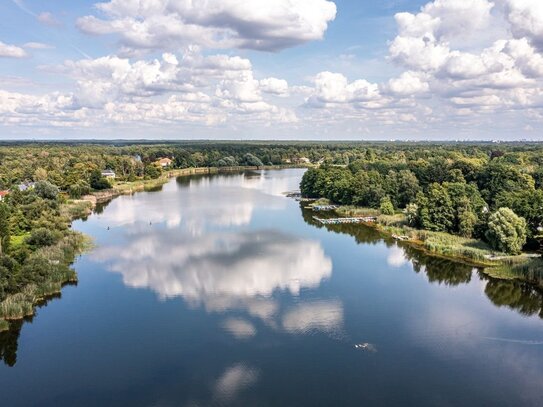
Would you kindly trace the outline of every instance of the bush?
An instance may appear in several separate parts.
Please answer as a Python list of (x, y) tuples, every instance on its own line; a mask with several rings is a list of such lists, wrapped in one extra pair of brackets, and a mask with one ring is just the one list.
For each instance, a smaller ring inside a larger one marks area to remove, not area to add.
[(79, 180), (77, 183), (70, 185), (68, 191), (71, 198), (77, 199), (84, 195), (89, 194), (91, 190), (90, 186), (87, 182), (83, 180)]
[(32, 231), (30, 235), (26, 239), (26, 243), (34, 248), (38, 248), (52, 245), (58, 240), (56, 234), (50, 230), (45, 228), (39, 228)]
[(527, 226), (525, 219), (518, 216), (509, 208), (501, 208), (490, 216), (486, 236), (491, 246), (498, 250), (511, 254), (519, 254), (523, 246), (526, 242), (527, 234), (526, 230)]
[(90, 180), (90, 187), (95, 190), (102, 190), (111, 188), (111, 184), (110, 183), (106, 178), (102, 176), (100, 171), (99, 170), (95, 170), (91, 173)]
[(394, 215), (394, 208), (389, 196), (386, 196), (381, 199), (380, 204), (380, 210), (383, 215)]
[(157, 167), (154, 163), (149, 165), (145, 166), (144, 171), (145, 178), (150, 179), (155, 179), (159, 178), (162, 172), (161, 168)]
[(44, 199), (49, 199), (54, 200), (57, 198), (59, 191), (58, 187), (52, 184), (47, 181), (38, 181), (35, 185), (35, 191), (37, 195)]

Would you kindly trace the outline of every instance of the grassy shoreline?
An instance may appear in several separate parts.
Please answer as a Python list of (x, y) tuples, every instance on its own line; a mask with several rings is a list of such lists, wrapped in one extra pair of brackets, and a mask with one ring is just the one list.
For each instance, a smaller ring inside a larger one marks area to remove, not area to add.
[[(30, 254), (30, 258), (40, 263), (42, 268), (47, 271), (47, 277), (41, 281), (29, 283), (19, 292), (7, 296), (0, 304), (0, 332), (8, 331), (10, 327), (10, 321), (20, 320), (35, 315), (36, 307), (45, 301), (60, 294), (65, 285), (77, 283), (77, 274), (71, 267), (76, 257), (92, 246), (92, 240), (84, 234), (71, 230), (71, 224), (73, 220), (88, 215), (91, 211), (91, 206), (89, 202), (78, 200), (65, 202), (61, 208), (61, 216), (65, 216), (69, 221), (70, 225), (63, 237), (55, 245), (43, 247)], [(22, 244), (23, 236), (17, 236), (12, 240), (17, 244)]]
[[(470, 239), (446, 233), (429, 231), (416, 229), (408, 226), (405, 215), (400, 213), (393, 215), (381, 215), (379, 210), (353, 206), (341, 206), (332, 212), (341, 217), (358, 217), (373, 216), (377, 217), (377, 222), (362, 222), (365, 227), (373, 228), (388, 238), (394, 238), (402, 244), (406, 244), (431, 256), (443, 258), (476, 267), (484, 268), (486, 274), (496, 278), (519, 279), (525, 280), (543, 287), (543, 259), (526, 253), (515, 256), (510, 256), (496, 251), (484, 242), (476, 239)], [(321, 199), (310, 205), (327, 205), (327, 200)]]

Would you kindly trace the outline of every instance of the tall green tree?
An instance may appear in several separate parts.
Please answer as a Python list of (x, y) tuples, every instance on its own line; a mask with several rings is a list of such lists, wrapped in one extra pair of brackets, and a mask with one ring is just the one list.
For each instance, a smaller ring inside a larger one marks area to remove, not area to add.
[(517, 254), (521, 252), (523, 246), (526, 242), (527, 235), (526, 232), (526, 222), (524, 218), (517, 216), (510, 208), (500, 208), (489, 217), (488, 231), (486, 235), (489, 242), (494, 248), (509, 254)]

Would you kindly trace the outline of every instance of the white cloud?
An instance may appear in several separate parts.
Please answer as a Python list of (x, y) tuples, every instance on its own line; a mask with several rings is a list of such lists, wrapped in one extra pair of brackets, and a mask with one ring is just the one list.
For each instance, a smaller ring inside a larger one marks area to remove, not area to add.
[(28, 55), (24, 49), (17, 46), (4, 43), (0, 40), (0, 59), (1, 57), (8, 58), (24, 58), (28, 56)]
[(77, 26), (84, 32), (97, 35), (110, 34), (117, 34), (123, 46), (128, 50), (176, 50), (185, 45), (196, 44), (211, 48), (245, 48), (270, 51), (275, 51), (294, 46), (310, 41), (322, 39), (330, 21), (334, 20), (337, 8), (333, 2), (325, 0), (253, 0), (245, 3), (235, 0), (113, 0), (109, 2), (96, 4), (97, 9), (104, 13), (107, 18), (101, 19), (91, 15), (78, 19)]
[(263, 92), (272, 94), (280, 96), (288, 96), (289, 89), (288, 84), (286, 80), (271, 77), (269, 78), (263, 79), (259, 81), (260, 88)]
[(412, 71), (408, 71), (403, 73), (400, 77), (389, 80), (388, 84), (389, 85), (385, 88), (394, 94), (402, 96), (409, 96), (429, 91), (429, 84), (425, 80), (420, 77), (422, 76)]
[(511, 29), (516, 38), (528, 38), (539, 50), (543, 49), (543, 2), (536, 0), (505, 0), (506, 6), (506, 17), (511, 25)]
[(324, 72), (317, 74), (314, 80), (315, 87), (312, 95), (307, 100), (308, 105), (315, 106), (325, 106), (329, 104), (338, 104), (358, 102), (365, 102), (375, 100), (380, 98), (380, 94), (378, 85), (369, 82), (365, 80), (359, 80), (349, 83), (346, 77), (340, 73)]
[[(254, 68), (249, 57), (233, 55), (231, 47), (274, 50), (321, 38), (335, 15), (335, 6), (331, 1), (290, 0), (241, 2), (212, 0), (114, 0), (97, 4), (95, 15), (82, 17), (77, 24), (95, 34), (112, 34), (120, 43), (119, 54), (66, 62), (59, 67), (47, 69), (72, 81), (65, 92), (34, 93), (8, 92), (16, 87), (6, 87), (0, 122), (19, 132), (24, 126), (75, 128), (109, 125), (128, 127), (141, 123), (175, 134), (175, 126), (201, 126), (199, 137), (207, 135), (205, 128), (212, 127), (227, 137), (271, 135), (326, 137), (372, 135), (388, 137), (397, 134), (425, 136), (431, 132), (439, 135), (475, 132), (504, 132), (502, 125), (539, 129), (541, 122), (543, 71), (541, 2), (525, 0), (432, 0), (415, 13), (396, 13), (397, 35), (388, 43), (389, 55), (381, 63), (390, 63), (377, 80), (342, 72), (342, 63), (333, 71), (321, 70), (306, 72), (308, 79), (286, 80), (259, 66)], [(44, 49), (46, 44), (28, 43), (21, 47), (0, 43), (0, 52), (13, 57), (26, 56), (25, 49)], [(146, 51), (163, 51), (162, 57), (143, 57)], [(210, 48), (228, 48), (218, 55)], [(348, 54), (349, 65), (356, 64), (355, 57)]]

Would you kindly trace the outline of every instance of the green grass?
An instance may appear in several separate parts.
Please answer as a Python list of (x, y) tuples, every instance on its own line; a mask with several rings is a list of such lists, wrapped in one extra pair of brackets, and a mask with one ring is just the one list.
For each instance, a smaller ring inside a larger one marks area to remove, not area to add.
[(543, 258), (531, 258), (524, 256), (516, 256), (507, 258), (501, 261), (503, 263), (499, 267), (493, 268), (488, 270), (488, 274), (493, 277), (504, 279), (519, 279), (526, 280), (543, 288)]
[(40, 260), (46, 269), (47, 273), (45, 280), (37, 284), (28, 284), (19, 293), (9, 294), (0, 304), (0, 320), (13, 320), (20, 319), (34, 314), (34, 308), (36, 304), (51, 296), (60, 292), (64, 284), (77, 281), (76, 272), (69, 267), (76, 255), (89, 246), (89, 239), (80, 233), (75, 232), (71, 232), (54, 246), (49, 246), (39, 249), (30, 255), (35, 258)]
[(479, 240), (467, 238), (440, 232), (422, 231), (417, 231), (418, 239), (423, 242), (424, 248), (433, 253), (450, 257), (458, 257), (473, 260), (482, 264), (491, 264), (494, 262), (488, 257), (497, 256), (503, 256), (504, 254), (495, 251), (486, 243)]
[(346, 205), (340, 207), (335, 211), (340, 215), (345, 217), (366, 216), (379, 216), (381, 212), (377, 209), (369, 208)]
[(492, 266), (500, 263), (489, 259), (493, 256), (504, 256), (504, 253), (498, 253), (485, 243), (479, 240), (466, 238), (446, 233), (429, 231), (416, 229), (408, 226), (405, 214), (401, 213), (397, 213), (393, 215), (381, 215), (378, 209), (348, 206), (344, 206), (339, 208), (336, 212), (342, 216), (377, 216), (376, 228), (381, 231), (389, 235), (405, 236), (412, 242), (431, 254), (458, 259), (479, 265)]
[(69, 200), (66, 204), (62, 205), (60, 211), (62, 216), (64, 216), (71, 220), (87, 217), (91, 213), (92, 209), (92, 203), (88, 201), (82, 200)]

